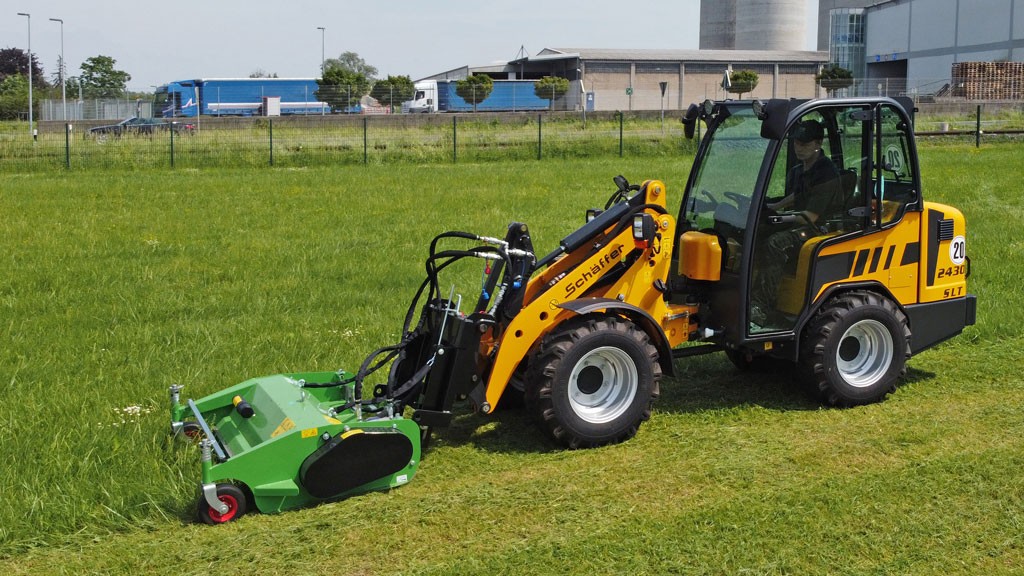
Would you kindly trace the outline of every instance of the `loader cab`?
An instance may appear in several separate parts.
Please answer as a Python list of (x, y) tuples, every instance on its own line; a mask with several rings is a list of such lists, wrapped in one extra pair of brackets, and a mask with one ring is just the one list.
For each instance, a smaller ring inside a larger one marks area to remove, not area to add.
[[(748, 346), (754, 343), (793, 340), (826, 287), (852, 275), (855, 265), (847, 258), (821, 257), (821, 251), (833, 245), (851, 242), (898, 224), (908, 211), (920, 210), (920, 184), (913, 140), (910, 102), (887, 99), (783, 100), (709, 103), (690, 109), (684, 122), (702, 122), (706, 128), (678, 215), (680, 253), (675, 282), (687, 299), (703, 302), (702, 323), (729, 347)], [(683, 253), (694, 244), (716, 244), (722, 255), (715, 275), (693, 265), (694, 258)]]

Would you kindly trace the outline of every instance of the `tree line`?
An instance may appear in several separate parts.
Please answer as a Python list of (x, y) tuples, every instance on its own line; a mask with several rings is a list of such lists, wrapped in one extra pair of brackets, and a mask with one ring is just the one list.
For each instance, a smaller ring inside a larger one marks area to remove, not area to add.
[[(81, 65), (79, 73), (74, 75), (63, 74), (66, 93), (89, 99), (104, 99), (121, 98), (125, 96), (127, 84), (131, 79), (131, 75), (116, 68), (116, 60), (110, 56), (98, 55), (86, 59)], [(27, 51), (18, 48), (0, 49), (0, 119), (16, 119), (27, 112), (29, 80), (29, 60)], [(58, 71), (47, 78), (35, 55), (31, 56), (31, 78), (34, 100), (59, 97), (62, 74)], [(58, 59), (58, 70), (63, 69), (65, 64)]]

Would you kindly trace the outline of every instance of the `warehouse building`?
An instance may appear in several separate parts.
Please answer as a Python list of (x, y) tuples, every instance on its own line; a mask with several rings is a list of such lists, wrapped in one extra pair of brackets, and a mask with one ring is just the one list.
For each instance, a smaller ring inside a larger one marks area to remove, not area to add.
[(559, 70), (572, 81), (574, 72), (578, 78), (577, 89), (582, 91), (585, 105), (593, 110), (632, 110), (683, 109), (691, 103), (710, 98), (738, 97), (728, 93), (721, 87), (726, 70), (752, 70), (759, 75), (758, 85), (745, 98), (785, 98), (814, 96), (817, 90), (814, 77), (821, 65), (827, 61), (827, 54), (819, 52), (764, 50), (616, 50), (559, 48), (542, 50), (537, 56), (509, 63), (519, 69), (520, 77), (529, 78), (542, 77), (548, 71)]
[(923, 97), (940, 96), (992, 99), (1018, 99), (1024, 87), (1021, 64), (1024, 60), (1024, 0), (890, 0), (886, 1), (820, 0), (818, 49), (830, 51), (829, 59), (852, 71), (858, 82), (853, 91), (861, 93), (900, 94)]
[[(908, 93), (935, 94), (948, 90), (955, 91), (958, 87), (952, 85), (953, 64), (971, 62), (1024, 62), (1024, 0), (892, 0), (868, 7), (865, 13), (865, 57), (868, 82), (876, 85), (886, 78), (906, 78)], [(996, 74), (1005, 67), (990, 68)], [(1002, 81), (996, 75), (989, 80)]]
[(546, 48), (535, 55), (522, 57), (504, 64), (481, 67), (463, 67), (429, 77), (423, 80), (461, 79), (470, 74), (486, 74), (495, 79), (538, 79), (548, 75), (570, 79), (570, 92), (556, 103), (556, 109), (597, 111), (606, 110), (683, 110), (691, 103), (708, 99), (737, 98), (739, 94), (729, 94), (722, 87), (725, 71), (752, 70), (758, 74), (759, 82), (752, 92), (743, 94), (743, 98), (809, 98), (820, 94), (814, 76), (829, 59), (826, 52), (769, 50), (689, 50)]

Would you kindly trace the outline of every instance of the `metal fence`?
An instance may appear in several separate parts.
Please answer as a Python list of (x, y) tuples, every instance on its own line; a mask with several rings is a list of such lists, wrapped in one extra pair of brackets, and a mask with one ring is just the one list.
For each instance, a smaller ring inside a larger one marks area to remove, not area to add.
[(56, 99), (48, 99), (40, 100), (38, 111), (40, 121), (61, 121), (65, 120), (75, 122), (86, 120), (119, 120), (134, 116), (146, 118), (153, 116), (153, 102), (139, 99), (75, 99), (66, 100)]
[[(338, 166), (367, 164), (473, 162), (598, 157), (669, 157), (693, 153), (696, 144), (684, 136), (678, 113), (641, 112), (549, 113), (299, 116), (272, 118), (190, 118), (126, 128), (100, 122), (41, 122), (37, 139), (27, 133), (27, 123), (0, 124), (0, 168), (15, 171), (100, 168), (185, 167)], [(979, 145), (983, 136), (1024, 132), (1024, 103), (961, 103), (921, 104), (914, 128), (920, 135), (969, 138)]]
[(89, 127), (89, 123), (43, 123), (35, 140), (19, 129), (0, 132), (0, 167), (12, 170), (167, 167), (180, 168), (285, 166), (292, 167), (401, 163), (478, 162), (574, 157), (673, 156), (694, 152), (695, 144), (685, 138), (678, 118), (661, 117), (655, 113), (605, 113), (595, 114), (551, 113), (307, 116), (271, 118), (214, 118), (186, 119), (135, 129), (114, 130), (112, 125)]

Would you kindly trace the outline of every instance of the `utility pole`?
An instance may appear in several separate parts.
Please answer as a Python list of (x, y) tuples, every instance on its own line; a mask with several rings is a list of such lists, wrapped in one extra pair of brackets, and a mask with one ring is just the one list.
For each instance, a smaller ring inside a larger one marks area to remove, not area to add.
[[(324, 78), (325, 70), (325, 27), (320, 26), (316, 28), (321, 31), (321, 36), (322, 40), (321, 45), (321, 80), (325, 79)], [(325, 111), (322, 105), (321, 108), (321, 116), (325, 115)]]
[(29, 112), (28, 116), (30, 137), (35, 140), (34, 122), (33, 115), (32, 59), (31, 44), (31, 15), (27, 13), (16, 13), (20, 16), (24, 16), (27, 18), (28, 26), (28, 98)]
[(61, 45), (61, 52), (59, 72), (59, 79), (61, 84), (62, 94), (62, 109), (63, 119), (67, 124), (66, 91), (66, 86), (64, 70), (66, 64), (64, 58), (64, 43), (63, 20), (59, 18), (51, 18), (48, 20), (60, 23)]
[(320, 26), (316, 28), (321, 31), (322, 42), (321, 51), (321, 80), (325, 71), (325, 27)]

